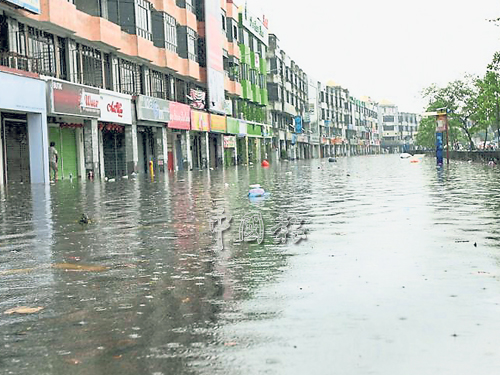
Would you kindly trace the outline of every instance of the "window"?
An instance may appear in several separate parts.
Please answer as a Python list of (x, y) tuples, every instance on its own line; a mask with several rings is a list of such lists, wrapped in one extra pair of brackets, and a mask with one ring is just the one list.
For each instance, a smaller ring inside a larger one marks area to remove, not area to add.
[(136, 64), (119, 58), (117, 63), (114, 67), (115, 71), (115, 75), (117, 83), (114, 91), (118, 91), (122, 93), (133, 95), (141, 94), (143, 90), (142, 89), (142, 84), (140, 67)]
[(76, 43), (76, 48), (73, 52), (73, 67), (74, 65), (73, 74), (73, 81), (82, 84), (95, 87), (104, 88), (104, 79), (102, 55), (100, 51), (90, 47)]
[(226, 17), (226, 12), (223, 10), (222, 9), (221, 16), (222, 26), (222, 30), (226, 31), (227, 29), (227, 25), (226, 27), (227, 22)]
[(185, 0), (185, 6), (187, 10), (194, 13), (194, 11), (193, 0)]
[(152, 5), (148, 1), (144, 0), (136, 0), (136, 31), (137, 35), (142, 37), (152, 42), (151, 12)]
[(164, 13), (164, 22), (165, 44), (165, 48), (173, 52), (177, 52), (177, 24), (175, 18), (168, 14)]
[(229, 68), (229, 78), (234, 81), (238, 82), (239, 81), (240, 73), (239, 62), (238, 58), (230, 57), (228, 62)]
[(187, 39), (188, 55), (188, 59), (189, 59), (196, 62), (198, 61), (197, 56), (197, 37), (196, 32), (192, 29), (188, 27), (187, 30)]
[(150, 74), (151, 96), (159, 98), (166, 99), (167, 94), (166, 81), (166, 77), (164, 73), (152, 70), (151, 69)]
[(383, 122), (395, 122), (395, 116), (390, 115), (387, 115), (383, 116)]

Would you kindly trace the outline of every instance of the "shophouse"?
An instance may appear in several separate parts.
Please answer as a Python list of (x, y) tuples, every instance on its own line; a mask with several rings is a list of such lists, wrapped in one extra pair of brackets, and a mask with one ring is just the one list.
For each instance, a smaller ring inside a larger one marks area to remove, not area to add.
[[(240, 49), (238, 41), (240, 32), (247, 45), (262, 55), (265, 50), (265, 34), (258, 43), (242, 31), (255, 28), (255, 21), (248, 22), (244, 15), (239, 19), (238, 8), (232, 1), (148, 0), (33, 0), (0, 2), (0, 65), (14, 74), (15, 79), (45, 84), (48, 106), (46, 113), (36, 106), (45, 117), (42, 122), (48, 126), (44, 132), (60, 151), (60, 177), (65, 178), (92, 176), (114, 178), (133, 173), (157, 173), (162, 171), (188, 169), (195, 167), (216, 167), (223, 164), (226, 115), (238, 112), (242, 89), (240, 81)], [(244, 59), (254, 73), (245, 75), (246, 81), (264, 69), (253, 53)], [(10, 108), (2, 108), (3, 117), (28, 122), (28, 114)], [(24, 85), (12, 83), (13, 77), (2, 74), (0, 84), (20, 88)], [(258, 86), (260, 107), (268, 103), (265, 87)], [(10, 133), (11, 121), (1, 127)], [(11, 163), (11, 157), (3, 161), (2, 168)], [(26, 125), (25, 136), (29, 136), (30, 125)], [(34, 147), (37, 143), (31, 140), (29, 150)], [(25, 104), (17, 103), (14, 107), (21, 108)]]
[(309, 141), (311, 130), (309, 129), (310, 119), (307, 109), (308, 99), (308, 79), (304, 71), (279, 47), (279, 40), (274, 34), (270, 34), (267, 58), (269, 68), (267, 78), (269, 102), (268, 109), (268, 120), (272, 125), (274, 130), (273, 145), (274, 153), (280, 157), (293, 158), (310, 158), (312, 153)]

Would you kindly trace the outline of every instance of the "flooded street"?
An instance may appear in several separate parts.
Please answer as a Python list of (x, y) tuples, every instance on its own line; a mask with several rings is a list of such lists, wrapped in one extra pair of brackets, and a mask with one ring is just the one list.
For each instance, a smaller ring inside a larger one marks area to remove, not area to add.
[[(438, 169), (432, 156), (414, 165), (395, 154), (338, 159), (337, 164), (318, 159), (286, 162), (265, 169), (258, 166), (229, 168), (224, 170), (180, 172), (152, 182), (141, 178), (108, 182), (62, 181), (49, 187), (12, 184), (0, 191), (0, 374), (284, 374), (496, 374), (500, 365), (500, 175), (498, 167), (456, 162)], [(299, 218), (308, 237), (295, 244), (289, 235), (278, 244), (273, 229), (283, 213)], [(262, 243), (239, 241), (239, 227), (247, 213), (261, 214), (265, 231)], [(232, 216), (229, 229), (223, 231), (223, 250), (216, 249), (217, 236), (210, 224), (223, 206), (225, 216)], [(250, 184), (260, 184), (271, 195), (265, 199), (250, 200), (247, 195)], [(78, 222), (84, 213), (91, 219), (89, 223)], [(14, 310), (24, 306), (34, 311)]]

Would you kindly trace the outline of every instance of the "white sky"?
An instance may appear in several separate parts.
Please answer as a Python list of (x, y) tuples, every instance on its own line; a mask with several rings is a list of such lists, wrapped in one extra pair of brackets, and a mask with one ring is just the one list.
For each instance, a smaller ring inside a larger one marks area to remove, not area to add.
[[(483, 75), (495, 51), (500, 51), (500, 27), (486, 20), (500, 17), (500, 0), (419, 0), (415, 1), (393, 0), (311, 0), (307, 1), (285, 0), (247, 0), (249, 10), (257, 16), (265, 14), (269, 21), (269, 31), (277, 35), (282, 49), (310, 76), (324, 83), (330, 79), (348, 89), (354, 97), (368, 96), (377, 101), (386, 99), (398, 105), (400, 111), (421, 113), (425, 103), (421, 98), (420, 91), (433, 83), (444, 86), (449, 82), (463, 77), (465, 73)], [(245, 0), (239, 0), (238, 4), (243, 4)]]

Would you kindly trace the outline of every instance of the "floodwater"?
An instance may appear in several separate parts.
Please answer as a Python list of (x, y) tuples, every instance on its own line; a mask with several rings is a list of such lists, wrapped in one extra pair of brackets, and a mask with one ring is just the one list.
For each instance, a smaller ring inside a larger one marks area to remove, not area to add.
[[(496, 167), (456, 162), (438, 169), (430, 156), (418, 164), (399, 159), (398, 154), (344, 158), (333, 164), (324, 159), (285, 162), (267, 169), (255, 166), (212, 171), (183, 172), (153, 181), (143, 178), (104, 183), (62, 181), (49, 187), (12, 185), (0, 189), (0, 374), (152, 374), (399, 374), (498, 374), (500, 361), (500, 170)], [(248, 213), (261, 214), (265, 229), (263, 243), (239, 241), (241, 221)], [(276, 239), (280, 214), (297, 216), (307, 237), (295, 244), (291, 235)], [(216, 249), (217, 235), (210, 223), (222, 206), (231, 218), (230, 228), (223, 232), (223, 250)], [(248, 200), (248, 185), (257, 183), (272, 194), (266, 199)], [(87, 224), (78, 223), (83, 212), (92, 220)]]

